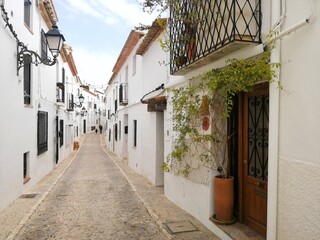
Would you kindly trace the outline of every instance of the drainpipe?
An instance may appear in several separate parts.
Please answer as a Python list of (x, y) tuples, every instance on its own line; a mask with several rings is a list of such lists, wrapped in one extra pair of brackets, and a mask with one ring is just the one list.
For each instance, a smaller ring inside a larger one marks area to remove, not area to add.
[[(269, 39), (268, 41), (263, 44), (266, 45), (269, 43), (269, 42), (277, 40), (285, 36), (290, 34), (295, 31), (301, 28), (310, 22), (313, 17), (313, 10), (311, 5), (310, 0), (305, 0), (308, 2), (309, 10), (309, 15), (299, 22), (293, 25), (282, 31), (278, 34)], [(275, 26), (280, 28), (284, 20), (286, 13), (286, 0), (282, 0), (284, 1), (282, 5), (284, 9), (284, 13), (279, 17), (276, 19), (280, 19), (278, 22), (278, 26)]]
[[(274, 84), (270, 84), (269, 105), (270, 112), (269, 113), (269, 148), (268, 179), (267, 220), (267, 240), (273, 240), (277, 239), (277, 217), (278, 179), (278, 158), (279, 154), (278, 150), (279, 146), (279, 133), (280, 95), (280, 91), (276, 83), (272, 83)], [(280, 24), (276, 27), (280, 30), (284, 15), (280, 16), (281, 12), (281, 3), (276, 0), (272, 0), (271, 3), (272, 6), (271, 11), (271, 21)], [(280, 53), (281, 41), (276, 41), (274, 47), (271, 54), (270, 60), (273, 64), (281, 61)], [(276, 76), (280, 79), (280, 67), (278, 68)], [(267, 45), (270, 41), (270, 40), (264, 44)]]

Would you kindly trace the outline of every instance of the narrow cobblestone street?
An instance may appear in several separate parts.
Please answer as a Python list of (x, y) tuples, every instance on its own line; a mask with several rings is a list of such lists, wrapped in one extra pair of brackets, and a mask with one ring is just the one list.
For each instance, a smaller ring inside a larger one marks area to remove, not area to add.
[(106, 157), (100, 146), (100, 135), (90, 134), (86, 138), (80, 151), (76, 159), (44, 201), (21, 230), (16, 239), (165, 239), (152, 219), (133, 191), (128, 183), (112, 161)]
[[(190, 215), (169, 201), (163, 194), (163, 188), (155, 187), (144, 178), (135, 173), (121, 160), (112, 153), (107, 151), (103, 145), (103, 135), (91, 133), (85, 136), (77, 153), (73, 154), (72, 160), (65, 160), (58, 165), (56, 169), (29, 191), (38, 195), (34, 198), (19, 198), (0, 214), (0, 239), (8, 239), (35, 240), (50, 239), (132, 239), (177, 239), (181, 240), (194, 239), (219, 239), (211, 232)], [(196, 227), (196, 231), (170, 234), (164, 224), (186, 220)]]

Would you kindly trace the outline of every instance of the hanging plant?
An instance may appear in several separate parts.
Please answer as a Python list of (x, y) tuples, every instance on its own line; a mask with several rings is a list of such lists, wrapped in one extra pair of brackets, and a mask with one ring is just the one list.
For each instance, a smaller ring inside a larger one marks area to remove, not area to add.
[[(253, 89), (258, 82), (266, 81), (271, 83), (276, 76), (275, 69), (280, 65), (275, 63), (269, 63), (270, 55), (270, 48), (258, 57), (253, 59), (233, 59), (227, 60), (227, 66), (223, 68), (213, 69), (204, 74), (200, 79), (193, 78), (184, 86), (170, 90), (173, 109), (173, 129), (175, 133), (175, 138), (172, 152), (168, 155), (163, 167), (164, 171), (187, 176), (190, 172), (192, 163), (192, 159), (196, 158), (200, 159), (203, 165), (219, 171), (221, 176), (225, 177), (228, 175), (226, 171), (226, 159), (227, 143), (230, 136), (227, 135), (227, 120), (233, 108), (233, 99), (239, 92), (247, 92)], [(208, 119), (204, 120), (206, 114)], [(209, 125), (211, 129), (208, 133)]]

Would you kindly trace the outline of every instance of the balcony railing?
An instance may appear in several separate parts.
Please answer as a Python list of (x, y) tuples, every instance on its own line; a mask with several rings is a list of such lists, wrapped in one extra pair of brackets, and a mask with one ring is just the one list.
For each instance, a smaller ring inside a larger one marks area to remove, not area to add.
[(122, 106), (127, 105), (128, 103), (128, 84), (126, 83), (122, 83), (121, 85), (120, 83), (119, 92), (119, 105)]
[(175, 4), (170, 11), (170, 37), (171, 41), (170, 46), (170, 68), (171, 74), (179, 75), (190, 71), (240, 49), (253, 43), (261, 43), (261, 0), (181, 0), (179, 4)]

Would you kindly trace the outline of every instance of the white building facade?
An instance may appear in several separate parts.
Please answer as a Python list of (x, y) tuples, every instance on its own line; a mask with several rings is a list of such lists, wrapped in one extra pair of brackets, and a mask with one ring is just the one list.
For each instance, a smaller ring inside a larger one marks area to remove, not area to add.
[[(165, 66), (159, 63), (165, 62), (167, 55), (162, 49), (159, 43), (159, 38), (162, 33), (161, 27), (155, 22), (146, 35), (136, 31), (130, 33), (121, 53), (114, 67), (112, 76), (109, 82), (109, 86), (106, 91), (107, 109), (107, 114), (108, 118), (107, 122), (106, 141), (108, 148), (112, 150), (122, 158), (127, 160), (130, 167), (140, 174), (144, 176), (153, 184), (161, 187), (164, 183), (164, 174), (161, 167), (164, 159), (164, 111), (166, 107), (166, 99), (163, 89), (164, 84), (168, 81), (168, 73)], [(162, 105), (159, 109), (152, 108), (148, 102), (159, 98)]]
[[(0, 117), (0, 134), (2, 138), (0, 142), (0, 196), (0, 210), (3, 209), (46, 175), (61, 161), (73, 151), (73, 140), (75, 136), (74, 125), (75, 127), (74, 112), (68, 111), (73, 105), (68, 97), (74, 90), (65, 86), (68, 81), (76, 82), (76, 76), (70, 66), (70, 59), (66, 59), (66, 55), (60, 54), (55, 65), (51, 66), (30, 64), (26, 63), (17, 70), (17, 42), (23, 43), (28, 49), (36, 52), (44, 59), (52, 56), (48, 49), (44, 35), (58, 20), (52, 1), (31, 1), (0, 1), (1, 6), (0, 33), (1, 44), (0, 69), (0, 79), (3, 89), (3, 93), (0, 98), (4, 103), (2, 109), (5, 114)], [(9, 26), (3, 19), (8, 16)]]
[[(267, 98), (268, 120), (267, 130), (268, 136), (266, 161), (262, 164), (266, 167), (259, 169), (264, 173), (263, 191), (255, 197), (252, 203), (244, 189), (250, 188), (246, 183), (245, 172), (248, 156), (240, 155), (246, 141), (251, 141), (240, 136), (237, 146), (238, 157), (236, 159), (235, 177), (236, 181), (235, 188), (237, 189), (235, 203), (237, 214), (237, 220), (270, 239), (316, 239), (319, 234), (319, 221), (318, 217), (320, 210), (317, 203), (320, 199), (320, 195), (316, 188), (319, 178), (317, 173), (320, 165), (319, 138), (320, 128), (319, 124), (320, 111), (316, 104), (320, 101), (318, 91), (320, 84), (318, 80), (319, 72), (317, 65), (320, 59), (317, 37), (320, 33), (319, 28), (320, 23), (317, 17), (320, 12), (320, 4), (316, 1), (234, 1), (242, 8), (242, 12), (235, 10), (240, 17), (237, 23), (236, 29), (248, 28), (245, 34), (252, 34), (253, 30), (250, 26), (253, 22), (247, 25), (240, 22), (250, 16), (252, 20), (256, 13), (250, 14), (251, 10), (247, 8), (249, 2), (256, 11), (263, 13), (257, 19), (262, 39), (256, 42), (252, 37), (252, 43), (232, 49), (233, 43), (238, 41), (237, 37), (222, 48), (215, 49), (211, 55), (190, 57), (188, 49), (183, 63), (171, 63), (171, 69), (174, 75), (183, 77), (178, 80), (171, 80), (165, 88), (174, 88), (184, 85), (190, 79), (200, 76), (211, 69), (220, 68), (226, 66), (225, 60), (234, 58), (245, 59), (257, 56), (263, 52), (266, 43), (270, 41), (270, 30), (277, 31), (280, 35), (271, 40), (276, 40), (276, 46), (272, 51), (271, 62), (281, 62), (276, 81), (280, 80), (282, 91), (277, 84), (272, 84), (264, 90), (268, 93), (262, 96)], [(202, 169), (196, 164), (190, 169), (196, 173), (186, 178), (169, 173), (165, 173), (165, 193), (168, 198), (198, 219), (219, 236), (224, 239), (230, 239), (223, 229), (214, 224), (210, 219), (215, 212), (213, 204), (213, 177), (219, 173), (214, 170)], [(170, 113), (170, 104), (165, 114), (165, 131), (170, 133), (165, 139), (165, 155), (169, 154), (173, 145), (172, 117)], [(250, 96), (258, 96), (256, 92), (251, 92), (242, 96), (250, 100)], [(243, 120), (242, 125), (238, 125), (239, 134), (245, 130)], [(242, 119), (246, 114), (240, 112), (237, 119)], [(239, 105), (236, 106), (243, 109), (250, 106)], [(261, 218), (254, 219), (260, 214), (265, 216)], [(201, 26), (201, 31), (208, 26)], [(217, 26), (222, 22), (216, 21)], [(229, 17), (224, 14), (225, 20)], [(263, 207), (259, 204), (261, 199)], [(259, 184), (254, 189), (263, 185)], [(236, 35), (241, 33), (240, 29)], [(219, 33), (224, 34), (223, 30)]]

